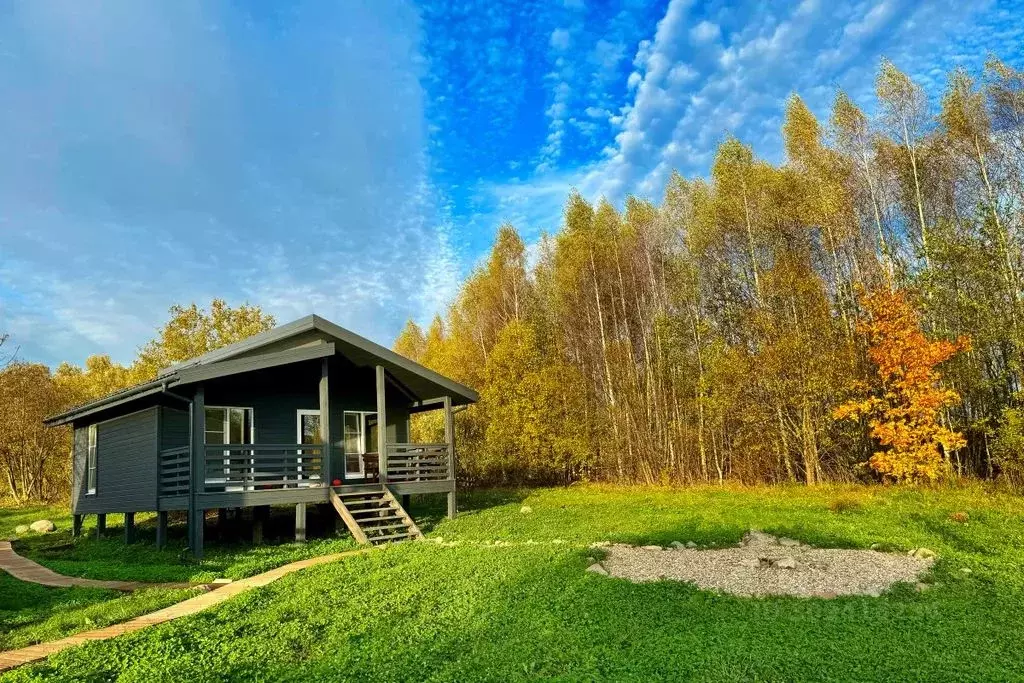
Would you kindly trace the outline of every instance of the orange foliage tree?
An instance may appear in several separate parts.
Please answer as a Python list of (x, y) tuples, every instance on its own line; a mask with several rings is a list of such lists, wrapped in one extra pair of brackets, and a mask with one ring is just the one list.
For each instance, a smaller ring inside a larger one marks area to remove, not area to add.
[(900, 481), (936, 480), (943, 471), (942, 448), (947, 454), (966, 445), (963, 436), (941, 425), (938, 418), (942, 408), (959, 403), (960, 397), (954, 390), (941, 388), (937, 366), (961, 350), (969, 350), (969, 339), (961, 338), (955, 342), (929, 340), (922, 331), (918, 315), (903, 292), (886, 290), (861, 295), (861, 302), (868, 315), (858, 323), (858, 330), (869, 340), (868, 354), (877, 371), (877, 385), (870, 393), (864, 385), (857, 387), (866, 397), (843, 404), (834, 412), (837, 418), (859, 419), (867, 417), (871, 435), (883, 446), (869, 458), (868, 464), (885, 478)]

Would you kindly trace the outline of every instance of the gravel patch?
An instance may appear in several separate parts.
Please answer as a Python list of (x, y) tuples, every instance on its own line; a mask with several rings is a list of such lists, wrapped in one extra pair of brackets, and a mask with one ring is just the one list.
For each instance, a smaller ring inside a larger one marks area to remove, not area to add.
[(917, 581), (920, 574), (930, 568), (934, 562), (934, 552), (919, 549), (908, 556), (867, 550), (821, 549), (808, 546), (791, 539), (779, 538), (757, 531), (747, 532), (739, 547), (706, 550), (676, 545), (670, 550), (654, 546), (599, 545), (608, 553), (606, 558), (589, 569), (600, 574), (599, 567), (609, 575), (637, 582), (647, 582), (668, 579), (693, 583), (701, 589), (715, 590), (747, 597), (782, 595), (831, 598), (841, 595), (860, 595), (877, 596), (896, 583)]

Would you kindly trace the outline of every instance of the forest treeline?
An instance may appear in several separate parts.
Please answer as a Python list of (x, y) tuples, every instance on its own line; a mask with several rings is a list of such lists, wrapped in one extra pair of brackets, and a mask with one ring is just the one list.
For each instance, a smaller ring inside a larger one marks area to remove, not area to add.
[[(424, 331), (410, 321), (396, 342), (396, 350), (481, 391), (482, 401), (458, 419), (460, 471), (469, 482), (514, 483), (600, 479), (630, 482), (808, 482), (885, 478), (924, 479), (961, 475), (1021, 477), (1022, 448), (1021, 375), (1024, 346), (1024, 74), (992, 58), (979, 78), (954, 70), (936, 108), (921, 87), (887, 61), (879, 68), (872, 116), (840, 91), (826, 120), (819, 120), (795, 94), (787, 101), (781, 134), (786, 158), (780, 166), (755, 157), (750, 147), (731, 137), (719, 145), (708, 178), (672, 177), (660, 204), (629, 197), (621, 211), (603, 200), (593, 205), (575, 192), (567, 198), (561, 230), (542, 238), (534, 256), (512, 226), (502, 226), (490, 256), (466, 281), (454, 303)], [(437, 418), (426, 416), (417, 425), (421, 433), (438, 432)], [(901, 442), (905, 462), (892, 463)]]
[[(456, 415), (460, 481), (471, 485), (565, 483), (584, 479), (652, 483), (926, 480), (956, 476), (998, 477), (1024, 484), (1024, 281), (1024, 74), (992, 58), (978, 78), (955, 70), (937, 106), (932, 106), (921, 87), (886, 61), (880, 66), (872, 117), (841, 91), (826, 121), (818, 120), (797, 95), (786, 102), (781, 166), (757, 158), (743, 142), (729, 137), (718, 147), (708, 178), (672, 177), (659, 204), (629, 197), (622, 208), (570, 194), (561, 228), (529, 250), (512, 225), (501, 227), (490, 255), (467, 279), (449, 309), (424, 330), (410, 321), (395, 342), (395, 350), (481, 392), (481, 402)], [(17, 500), (65, 496), (69, 464), (67, 429), (46, 429), (40, 420), (62, 408), (155, 376), (158, 369), (272, 327), (275, 321), (257, 306), (230, 307), (216, 299), (208, 310), (175, 306), (169, 321), (128, 367), (95, 355), (81, 368), (65, 363), (55, 370), (0, 356), (0, 461), (9, 495)], [(441, 415), (418, 415), (413, 435), (432, 442), (442, 437)]]

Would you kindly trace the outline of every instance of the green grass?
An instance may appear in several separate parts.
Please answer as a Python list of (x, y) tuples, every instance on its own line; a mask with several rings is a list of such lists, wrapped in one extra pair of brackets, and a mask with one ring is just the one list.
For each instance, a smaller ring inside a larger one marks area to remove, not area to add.
[(0, 651), (13, 649), (60, 638), (82, 631), (117, 623), (162, 608), (196, 594), (198, 591), (154, 589), (130, 593), (88, 588), (53, 588), (20, 581), (0, 571)]
[[(2, 681), (49, 680), (494, 680), (1021, 680), (1024, 626), (1024, 506), (1020, 499), (975, 487), (947, 490), (824, 488), (653, 490), (584, 486), (560, 489), (463, 495), (467, 512), (454, 521), (440, 520), (437, 508), (426, 508), (431, 535), (461, 542), (453, 548), (427, 543), (402, 545), (297, 573), (200, 614), (103, 643), (92, 643), (8, 674)], [(922, 594), (900, 586), (879, 598), (846, 597), (829, 600), (788, 598), (747, 599), (710, 593), (671, 581), (639, 585), (586, 573), (592, 541), (734, 543), (752, 526), (820, 545), (865, 548), (875, 542), (898, 551), (923, 545), (937, 551), (940, 559), (926, 580), (934, 585)], [(957, 510), (969, 513), (967, 524), (949, 519)], [(494, 546), (494, 539), (515, 544)]]
[(86, 516), (82, 537), (72, 539), (70, 514), (57, 507), (29, 509), (0, 509), (0, 537), (13, 536), (14, 526), (45, 517), (53, 520), (59, 529), (51, 534), (30, 533), (16, 538), (14, 548), (17, 552), (61, 574), (91, 579), (167, 582), (177, 581), (206, 582), (219, 578), (240, 579), (296, 560), (353, 548), (355, 544), (348, 535), (336, 536), (326, 530), (328, 523), (333, 530), (333, 515), (321, 519), (312, 507), (308, 519), (311, 530), (322, 536), (302, 545), (289, 541), (294, 528), (294, 514), (291, 508), (276, 509), (266, 531), (267, 543), (256, 547), (246, 540), (240, 540), (244, 530), (239, 528), (227, 541), (218, 540), (215, 522), (209, 520), (204, 556), (201, 561), (195, 560), (187, 548), (185, 524), (181, 520), (170, 525), (168, 546), (159, 551), (155, 546), (155, 514), (136, 514), (137, 542), (127, 546), (123, 540), (123, 515), (108, 515), (105, 537), (97, 539), (95, 535), (95, 516)]

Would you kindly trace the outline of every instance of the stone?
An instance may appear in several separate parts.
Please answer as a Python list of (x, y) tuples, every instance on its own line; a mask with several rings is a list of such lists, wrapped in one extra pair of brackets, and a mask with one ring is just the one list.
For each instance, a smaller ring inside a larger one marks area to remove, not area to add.
[(21, 535), (28, 533), (30, 530), (30, 526), (23, 524), (16, 526), (15, 531), (16, 534)]
[(608, 574), (607, 570), (600, 563), (596, 563), (589, 566), (586, 571), (604, 576), (607, 576)]
[(773, 563), (775, 567), (783, 569), (795, 569), (797, 566), (797, 561), (792, 556), (788, 556), (777, 560)]
[(783, 537), (778, 539), (778, 545), (785, 547), (798, 547), (802, 544), (798, 541), (790, 538)]
[(671, 541), (670, 546), (677, 550), (682, 549), (686, 547), (684, 544), (679, 541)]
[(521, 507), (520, 512), (523, 514), (528, 514), (532, 513), (532, 509), (529, 505), (525, 505)]
[(761, 565), (761, 560), (757, 558), (745, 558), (739, 561), (739, 565), (744, 567), (751, 568), (759, 568)]
[(55, 524), (49, 520), (44, 519), (42, 520), (37, 520), (30, 525), (31, 530), (40, 533), (49, 533), (56, 530)]
[(692, 549), (697, 547), (696, 543), (692, 541), (687, 541), (686, 546), (688, 548)]
[(881, 544), (877, 543), (873, 543), (869, 546), (870, 550), (876, 551), (880, 550), (881, 546)]
[(777, 539), (772, 535), (753, 529), (752, 529), (743, 536), (743, 544), (747, 546), (754, 546), (773, 545), (777, 544)]
[(643, 550), (656, 551), (660, 551), (663, 549), (661, 546), (655, 545), (646, 545), (641, 547)]
[(928, 559), (935, 558), (936, 556), (935, 552), (925, 547), (921, 547), (914, 550), (910, 553), (911, 556), (920, 559)]

